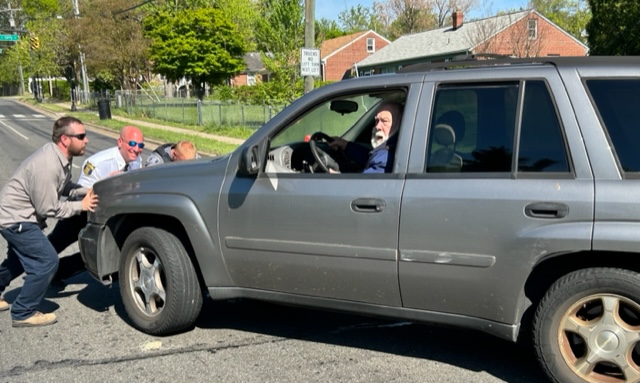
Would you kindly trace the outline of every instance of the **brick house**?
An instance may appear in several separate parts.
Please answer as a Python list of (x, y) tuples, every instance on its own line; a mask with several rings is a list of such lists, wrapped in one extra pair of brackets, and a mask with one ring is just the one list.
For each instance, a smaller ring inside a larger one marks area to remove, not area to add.
[(260, 52), (251, 52), (244, 55), (243, 59), (245, 63), (245, 70), (237, 75), (230, 79), (229, 84), (233, 87), (248, 85), (250, 86), (255, 85), (260, 82), (268, 82), (270, 74), (263, 64)]
[(421, 62), (435, 62), (448, 61), (455, 57), (482, 53), (506, 55), (516, 57), (571, 56), (584, 56), (588, 54), (588, 47), (538, 12), (532, 9), (463, 23), (463, 12), (457, 11), (452, 14), (453, 25), (438, 29), (402, 36), (383, 49), (357, 63), (359, 76), (384, 73), (393, 73), (403, 66)]
[(327, 81), (337, 81), (345, 78), (345, 73), (349, 73), (354, 64), (372, 55), (380, 49), (390, 44), (390, 41), (372, 30), (369, 30), (324, 41), (321, 45), (320, 49), (321, 57), (321, 70), (322, 80)]

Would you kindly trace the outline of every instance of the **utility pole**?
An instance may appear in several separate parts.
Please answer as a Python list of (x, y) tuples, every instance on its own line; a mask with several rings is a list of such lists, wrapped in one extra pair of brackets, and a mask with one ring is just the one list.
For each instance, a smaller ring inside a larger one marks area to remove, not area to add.
[[(83, 94), (82, 101), (87, 103), (89, 99), (89, 89), (86, 71), (85, 63), (84, 59), (85, 57), (80, 44), (78, 44), (79, 52), (79, 56), (81, 68), (81, 73), (83, 85)], [(79, 18), (78, 0), (73, 0), (73, 6), (74, 16), (76, 19)]]
[[(315, 0), (305, 0), (305, 48), (315, 48)], [(305, 76), (304, 83), (304, 94), (308, 93), (313, 90), (314, 86), (314, 76)]]

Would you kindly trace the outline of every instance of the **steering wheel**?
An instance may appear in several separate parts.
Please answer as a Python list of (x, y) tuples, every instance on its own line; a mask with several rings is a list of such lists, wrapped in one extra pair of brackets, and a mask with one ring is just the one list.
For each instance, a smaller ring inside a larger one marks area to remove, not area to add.
[(318, 142), (322, 142), (331, 143), (334, 139), (322, 132), (315, 132), (310, 136), (309, 143), (311, 152), (315, 160), (318, 165), (325, 173), (329, 173), (331, 169), (332, 170), (339, 173), (339, 164), (325, 151), (319, 147)]

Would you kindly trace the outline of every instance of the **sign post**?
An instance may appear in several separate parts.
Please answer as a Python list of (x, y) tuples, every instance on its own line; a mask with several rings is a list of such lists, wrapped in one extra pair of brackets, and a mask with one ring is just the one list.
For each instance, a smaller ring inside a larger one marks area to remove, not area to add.
[(301, 76), (309, 76), (320, 77), (320, 49), (315, 49), (301, 48)]
[(15, 34), (0, 34), (0, 41), (14, 41), (14, 42), (19, 40), (19, 35)]

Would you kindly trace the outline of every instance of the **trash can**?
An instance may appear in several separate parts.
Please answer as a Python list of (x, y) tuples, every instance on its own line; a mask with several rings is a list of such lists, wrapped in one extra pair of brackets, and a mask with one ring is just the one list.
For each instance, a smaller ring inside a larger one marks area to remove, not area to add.
[(110, 104), (111, 103), (107, 100), (102, 99), (97, 101), (98, 111), (100, 120), (109, 119), (111, 119)]

